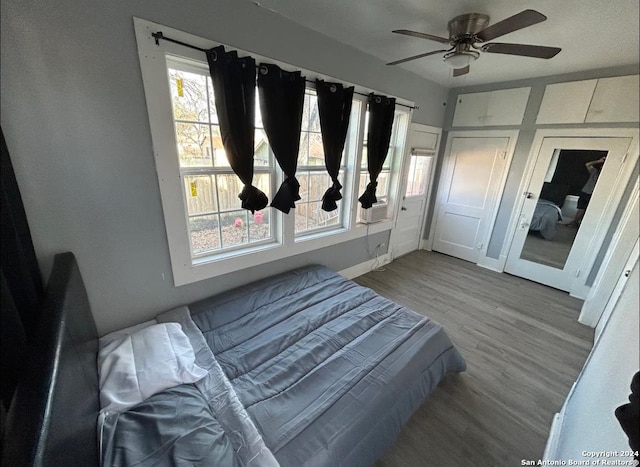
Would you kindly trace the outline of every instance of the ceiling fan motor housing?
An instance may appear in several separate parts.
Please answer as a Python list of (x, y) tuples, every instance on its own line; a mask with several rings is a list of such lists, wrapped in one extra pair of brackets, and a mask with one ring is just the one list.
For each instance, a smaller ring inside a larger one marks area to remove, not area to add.
[(448, 26), (450, 40), (452, 43), (459, 42), (467, 42), (472, 43), (477, 41), (476, 34), (483, 30), (489, 23), (490, 17), (487, 15), (475, 13), (471, 13), (458, 16), (449, 21)]

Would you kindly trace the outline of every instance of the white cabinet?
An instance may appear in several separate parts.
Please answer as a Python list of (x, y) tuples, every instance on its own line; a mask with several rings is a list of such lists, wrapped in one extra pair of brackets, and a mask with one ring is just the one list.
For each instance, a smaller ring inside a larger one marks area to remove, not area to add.
[(552, 84), (546, 86), (542, 102), (537, 117), (536, 124), (582, 123), (585, 120), (591, 99), (598, 80), (590, 80)]
[(476, 127), (489, 126), (521, 125), (531, 89), (530, 87), (508, 89), (478, 93), (462, 94), (458, 96), (453, 121), (453, 127), (467, 127), (472, 126)]
[(603, 122), (639, 122), (639, 76), (636, 75), (625, 76), (599, 79), (584, 122), (590, 123)]
[(536, 122), (538, 124), (593, 123), (618, 122), (639, 122), (639, 86), (638, 75), (616, 77), (552, 84), (546, 86), (545, 91)]

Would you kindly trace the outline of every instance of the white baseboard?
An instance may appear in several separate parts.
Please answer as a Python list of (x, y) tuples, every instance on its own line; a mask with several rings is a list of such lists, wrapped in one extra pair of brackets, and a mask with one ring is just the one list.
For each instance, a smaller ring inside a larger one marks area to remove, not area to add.
[(376, 260), (378, 264), (377, 267), (378, 267), (391, 263), (391, 257), (388, 253), (378, 257), (356, 265), (350, 267), (337, 272), (347, 279), (352, 279), (367, 273), (371, 271), (374, 266), (376, 266)]
[(432, 242), (428, 239), (421, 239), (419, 243), (419, 249), (423, 250), (432, 251)]
[(500, 260), (484, 256), (478, 259), (477, 265), (483, 268), (491, 270), (502, 273), (504, 269), (500, 267)]
[(543, 456), (543, 460), (555, 460), (558, 446), (559, 438), (562, 426), (564, 407), (561, 412), (554, 415), (550, 432), (545, 448)]

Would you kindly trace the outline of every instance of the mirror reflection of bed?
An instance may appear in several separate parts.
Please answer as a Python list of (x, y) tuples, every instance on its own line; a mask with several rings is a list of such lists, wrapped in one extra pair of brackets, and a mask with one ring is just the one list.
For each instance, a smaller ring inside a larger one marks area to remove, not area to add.
[(592, 173), (587, 168), (586, 164), (607, 156), (607, 151), (579, 150), (566, 150), (558, 149), (554, 154), (541, 191), (536, 197), (537, 201), (536, 208), (530, 222), (529, 231), (520, 258), (563, 270), (579, 228), (579, 222), (578, 205), (582, 190), (588, 182)]

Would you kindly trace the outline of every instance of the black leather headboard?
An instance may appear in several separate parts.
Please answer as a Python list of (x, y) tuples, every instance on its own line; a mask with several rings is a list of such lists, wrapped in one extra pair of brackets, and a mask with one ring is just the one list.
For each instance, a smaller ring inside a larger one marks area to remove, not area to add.
[(83, 281), (73, 253), (56, 254), (51, 276), (46, 290), (41, 317), (28, 357), (24, 363), (23, 374), (18, 385), (8, 413), (2, 460), (2, 466), (98, 466), (99, 462), (96, 425), (99, 406), (97, 363), (98, 338)]

